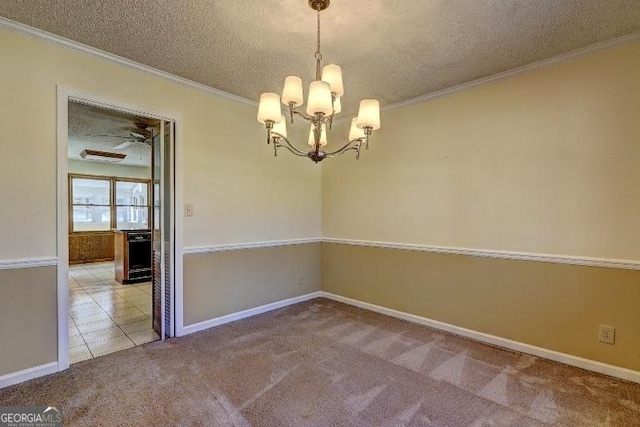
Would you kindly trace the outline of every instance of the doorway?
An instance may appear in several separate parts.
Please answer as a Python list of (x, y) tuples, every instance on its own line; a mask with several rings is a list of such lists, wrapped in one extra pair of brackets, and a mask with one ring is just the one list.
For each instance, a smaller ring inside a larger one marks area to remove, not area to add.
[[(93, 96), (58, 87), (58, 370), (66, 369), (72, 363), (156, 340), (176, 336), (181, 329), (181, 310), (176, 303), (182, 301), (181, 258), (175, 255), (180, 252), (181, 221), (176, 218), (177, 185), (176, 136), (178, 117)], [(122, 125), (107, 131), (91, 130), (91, 124), (74, 122), (78, 111), (93, 112), (106, 123), (120, 121)], [(86, 130), (85, 147), (80, 147), (73, 133)], [(121, 173), (113, 165), (128, 157), (128, 171)], [(146, 165), (147, 176), (130, 176), (135, 164), (139, 169)], [(78, 172), (78, 164), (66, 158), (74, 156), (83, 156), (84, 163)], [(103, 146), (91, 146), (91, 138), (102, 141)], [(96, 160), (91, 156), (107, 156), (106, 160), (100, 157)], [(78, 258), (78, 246), (82, 254)]]

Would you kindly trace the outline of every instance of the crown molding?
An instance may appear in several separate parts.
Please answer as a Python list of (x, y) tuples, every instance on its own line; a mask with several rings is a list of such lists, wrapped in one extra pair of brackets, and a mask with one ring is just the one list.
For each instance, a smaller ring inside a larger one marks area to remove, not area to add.
[(254, 249), (276, 247), (302, 244), (321, 243), (323, 239), (319, 238), (311, 238), (267, 241), (233, 244), (206, 246), (192, 247), (187, 247), (183, 249), (183, 254), (195, 254), (221, 252), (239, 250)]
[(57, 266), (58, 259), (54, 257), (33, 257), (35, 258), (13, 259), (0, 259), (0, 270), (8, 270), (30, 268), (38, 267)]
[(258, 103), (254, 101), (216, 89), (212, 87), (145, 65), (123, 57), (77, 42), (24, 24), (0, 16), (0, 28), (4, 28), (47, 42), (109, 62), (164, 79), (179, 85), (202, 92), (251, 106), (257, 107)]
[(640, 270), (640, 261), (572, 256), (509, 251), (436, 246), (384, 242), (330, 238), (322, 238), (323, 243), (332, 243), (357, 246), (416, 251), (434, 253), (461, 255), (480, 257), (528, 261), (562, 264), (631, 270)]
[[(0, 28), (4, 28), (30, 36), (69, 49), (151, 75), (162, 78), (183, 86), (247, 105), (257, 107), (258, 102), (235, 95), (220, 90), (131, 60), (39, 29), (0, 16)], [(640, 40), (640, 32), (637, 32), (611, 39), (549, 58), (489, 76), (399, 102), (381, 107), (385, 111), (426, 102), (461, 91), (485, 84), (499, 81), (531, 72), (586, 55)], [(335, 122), (340, 123), (345, 118), (340, 118)]]
[(529, 73), (593, 53), (613, 48), (622, 45), (640, 40), (640, 32), (636, 32), (604, 41), (596, 43), (592, 45), (570, 51), (556, 56), (492, 75), (423, 95), (403, 101), (386, 105), (381, 109), (385, 111), (404, 107), (416, 104), (423, 103), (461, 91), (469, 89), (486, 84), (496, 82)]

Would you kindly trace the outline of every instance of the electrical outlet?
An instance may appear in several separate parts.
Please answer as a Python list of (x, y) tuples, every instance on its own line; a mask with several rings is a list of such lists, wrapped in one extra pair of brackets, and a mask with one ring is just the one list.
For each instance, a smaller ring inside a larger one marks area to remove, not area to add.
[(303, 286), (304, 282), (304, 277), (303, 275), (299, 275), (297, 278), (297, 285), (299, 286)]
[(611, 326), (601, 325), (599, 325), (599, 341), (603, 343), (611, 344), (613, 345), (615, 341), (615, 328)]
[(194, 205), (192, 204), (185, 204), (185, 215), (186, 217), (190, 217), (194, 216)]

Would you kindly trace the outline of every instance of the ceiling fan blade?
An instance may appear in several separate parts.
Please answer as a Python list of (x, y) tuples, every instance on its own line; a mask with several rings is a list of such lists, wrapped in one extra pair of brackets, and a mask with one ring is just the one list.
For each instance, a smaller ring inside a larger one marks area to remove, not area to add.
[(131, 137), (136, 139), (137, 140), (143, 141), (148, 138), (144, 135), (138, 132), (129, 132), (129, 133)]
[(126, 141), (114, 147), (112, 148), (116, 150), (117, 150), (126, 148), (127, 147), (133, 143), (135, 141)]
[(130, 136), (125, 136), (111, 135), (99, 134), (81, 133), (77, 133), (77, 135), (100, 138), (111, 138), (126, 139), (132, 137)]

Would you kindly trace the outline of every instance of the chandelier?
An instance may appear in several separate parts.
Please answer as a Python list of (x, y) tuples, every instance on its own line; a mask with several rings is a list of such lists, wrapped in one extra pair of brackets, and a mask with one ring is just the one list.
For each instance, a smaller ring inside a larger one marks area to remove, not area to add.
[[(380, 112), (379, 101), (374, 99), (361, 100), (357, 117), (352, 119), (347, 143), (335, 151), (324, 151), (327, 144), (327, 128), (331, 130), (335, 115), (341, 112), (341, 101), (344, 91), (341, 68), (337, 65), (332, 64), (321, 67), (322, 55), (320, 51), (320, 12), (329, 7), (330, 0), (308, 0), (309, 6), (317, 12), (317, 49), (315, 54), (316, 64), (315, 80), (309, 85), (306, 114), (298, 110), (304, 103), (303, 85), (302, 79), (296, 76), (286, 76), (282, 97), (275, 93), (263, 93), (260, 98), (257, 120), (265, 125), (267, 133), (267, 144), (273, 144), (275, 157), (282, 146), (295, 155), (309, 158), (317, 163), (327, 158), (335, 157), (352, 150), (356, 153), (356, 159), (359, 159), (362, 145), (369, 149), (369, 138), (373, 130), (380, 129)], [(298, 116), (310, 123), (308, 145), (312, 147), (307, 151), (298, 148), (287, 137), (287, 120), (281, 112), (280, 99), (288, 109), (289, 121), (294, 124), (294, 116)]]

